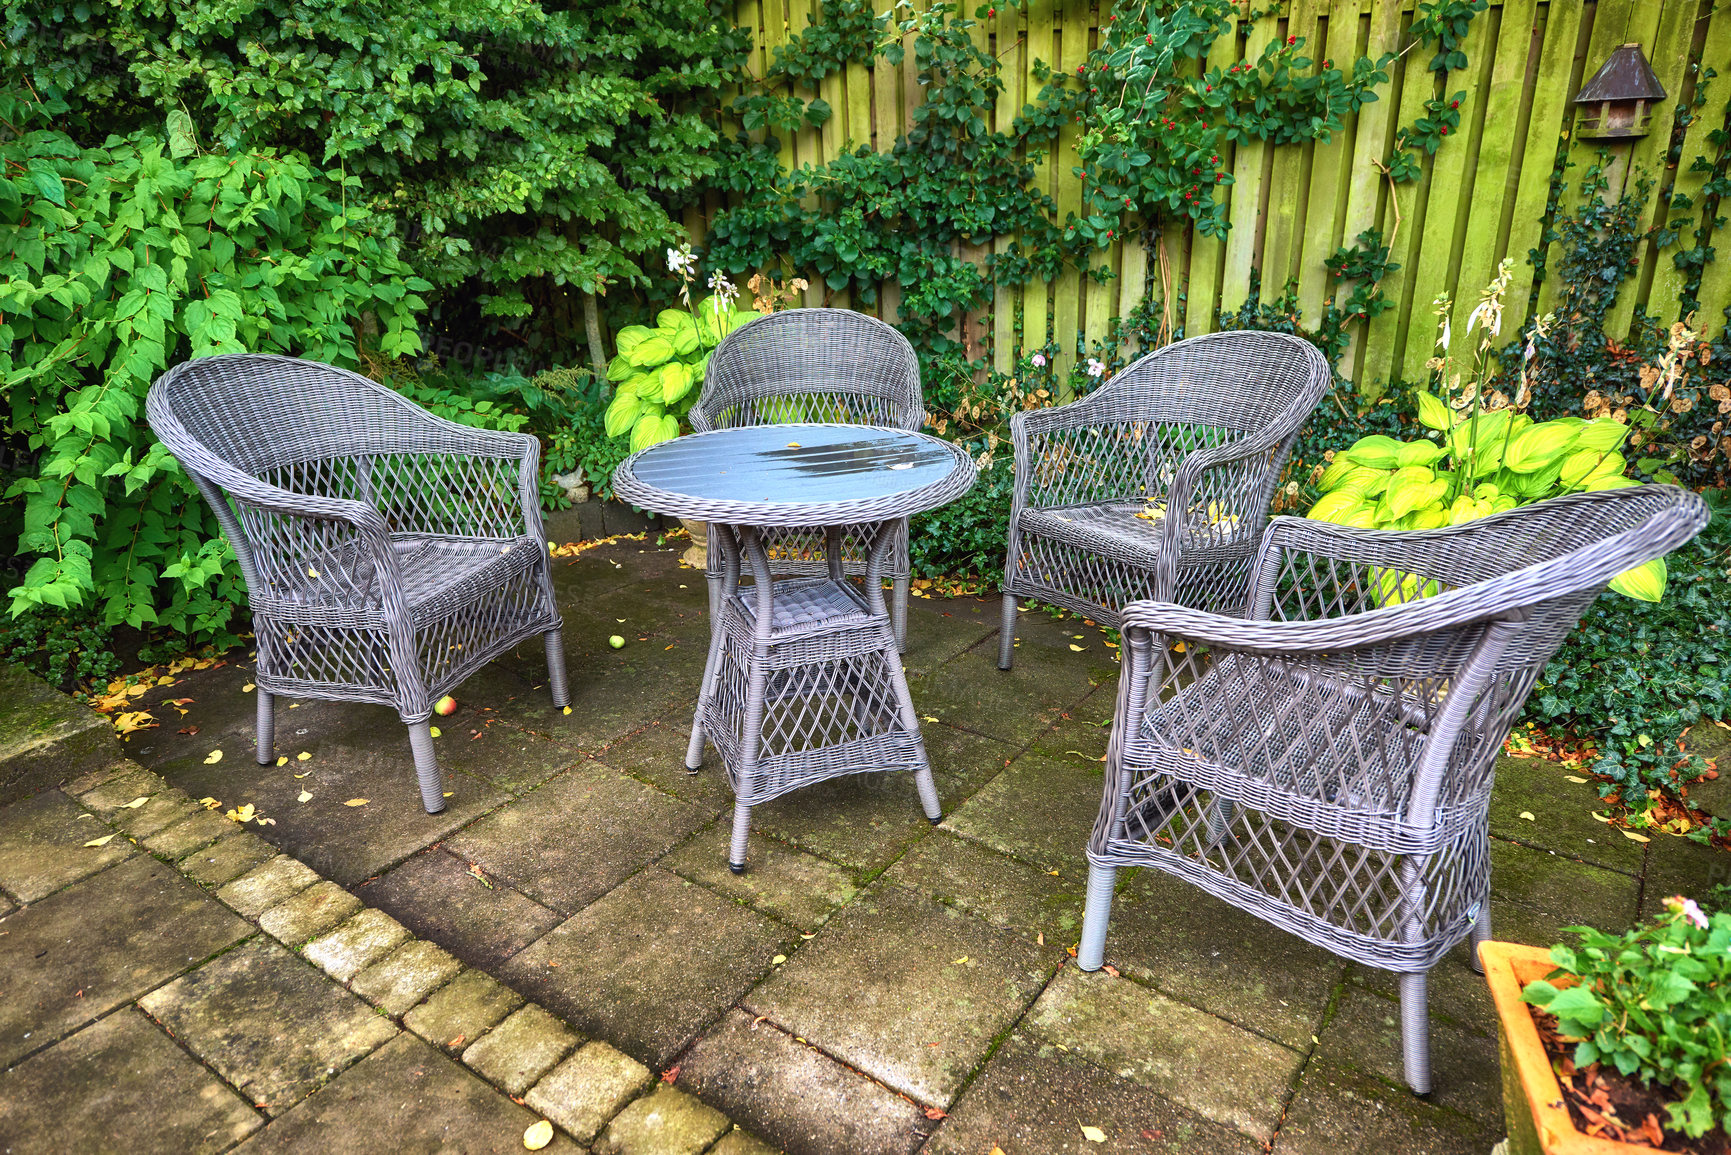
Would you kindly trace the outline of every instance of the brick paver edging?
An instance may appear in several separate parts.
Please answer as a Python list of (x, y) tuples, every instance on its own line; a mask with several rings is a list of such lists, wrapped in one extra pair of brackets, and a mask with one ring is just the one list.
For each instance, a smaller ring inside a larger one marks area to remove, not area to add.
[(600, 1155), (770, 1155), (773, 1150), (715, 1109), (656, 1078), (653, 1071), (602, 1041), (586, 1039), (563, 1021), (478, 969), (465, 967), (441, 947), (416, 937), (390, 917), (232, 821), (213, 813), (154, 773), (127, 761), (77, 778), (60, 788), (115, 831), (165, 861), (231, 909), (420, 1038), (463, 1063), (470, 1071)]

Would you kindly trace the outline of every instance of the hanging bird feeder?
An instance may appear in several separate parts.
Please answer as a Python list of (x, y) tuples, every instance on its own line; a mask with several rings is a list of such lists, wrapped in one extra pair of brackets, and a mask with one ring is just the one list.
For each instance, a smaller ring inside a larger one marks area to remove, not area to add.
[(1665, 98), (1666, 93), (1645, 57), (1640, 44), (1630, 43), (1617, 47), (1604, 64), (1582, 88), (1572, 103), (1580, 107), (1576, 133), (1577, 138), (1596, 139), (1616, 139), (1640, 137), (1648, 133), (1654, 105)]

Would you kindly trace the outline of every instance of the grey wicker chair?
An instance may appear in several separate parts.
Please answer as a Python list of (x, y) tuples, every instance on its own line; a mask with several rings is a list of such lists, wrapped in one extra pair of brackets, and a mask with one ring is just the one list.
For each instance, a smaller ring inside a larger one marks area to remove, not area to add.
[[(885, 322), (849, 309), (811, 308), (769, 314), (724, 337), (709, 359), (700, 397), (689, 415), (694, 431), (797, 421), (865, 424), (919, 431), (925, 421), (918, 360), (906, 338)], [(767, 528), (763, 541), (776, 577), (825, 577), (828, 572), (822, 528)], [(887, 571), (893, 582), (891, 617), (898, 649), (905, 649), (909, 579), (908, 520), (897, 521)], [(720, 541), (714, 528), (709, 531), (707, 572), (712, 620), (717, 620), (722, 584)], [(871, 543), (850, 532), (843, 538), (844, 570), (848, 576), (865, 576)]]
[(393, 705), (406, 725), (425, 809), (436, 814), (446, 805), (429, 727), (431, 704), (497, 655), (529, 637), (543, 635), (554, 704), (569, 704), (562, 643), (538, 501), (538, 442), (528, 435), (473, 429), (436, 417), (376, 382), (325, 364), (269, 355), (222, 355), (185, 362), (159, 377), (146, 398), (150, 426), (208, 500), (238, 558), (249, 593), (256, 641), (257, 759), (264, 765), (274, 756), (274, 697), (284, 695)]
[(1650, 486), (1566, 496), (1446, 529), (1391, 534), (1276, 517), (1262, 538), (1243, 619), (1167, 603), (1135, 602), (1122, 610), (1125, 660), (1108, 754), (1104, 798), (1088, 848), (1090, 873), (1079, 966), (1101, 968), (1116, 869), (1125, 866), (1157, 867), (1342, 957), (1399, 974), (1406, 1081), (1421, 1094), (1430, 1089), (1426, 988), (1428, 972), (1458, 941), (1490, 937), (1488, 816), (1495, 757), (1549, 657), (1612, 577), (1688, 542), (1707, 521), (1703, 500), (1679, 488)]
[(1030, 597), (1076, 611), (1107, 626), (1117, 626), (1120, 606), (1138, 599), (1159, 599), (1229, 613), (1239, 612), (1249, 585), (1250, 566), (1280, 471), (1303, 423), (1332, 382), (1328, 363), (1311, 343), (1287, 334), (1250, 331), (1209, 334), (1170, 344), (1132, 363), (1099, 389), (1067, 405), (1018, 413), (1011, 421), (1016, 470), (1004, 584), (999, 668), (1011, 669), (1018, 597)]

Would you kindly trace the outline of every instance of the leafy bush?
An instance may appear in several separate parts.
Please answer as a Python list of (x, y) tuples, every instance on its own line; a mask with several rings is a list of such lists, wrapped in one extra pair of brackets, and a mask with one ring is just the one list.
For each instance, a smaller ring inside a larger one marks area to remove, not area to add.
[(963, 498), (912, 518), (909, 543), (912, 574), (922, 577), (978, 575), (994, 578), (1003, 573), (1014, 484), (1013, 463), (1006, 453), (981, 469), (977, 483)]
[(122, 664), (110, 641), (111, 628), (89, 609), (67, 612), (39, 608), (15, 617), (0, 617), (0, 663), (18, 664), (67, 692), (83, 685), (106, 682), (118, 673)]
[[(1558, 969), (1546, 978), (1526, 984), (1522, 999), (1557, 1016), (1560, 1037), (1578, 1039), (1572, 1059), (1579, 1068), (1601, 1061), (1655, 1089), (1670, 1089), (1679, 1099), (1669, 1106), (1670, 1128), (1696, 1139), (1717, 1125), (1731, 1131), (1731, 949), (1731, 912), (1704, 913), (1692, 900), (1666, 899), (1667, 914), (1615, 937), (1585, 926), (1566, 928), (1581, 939), (1579, 947), (1552, 946), (1550, 954)], [(1551, 981), (1564, 975), (1579, 980), (1561, 989)]]
[(365, 314), (377, 319), (379, 348), (388, 355), (415, 352), (423, 281), (413, 276), (393, 238), (359, 207), (355, 177), (321, 172), (302, 157), (250, 151), (189, 156), (148, 130), (87, 147), (45, 124), (65, 106), (0, 92), (0, 118), (14, 129), (0, 140), (0, 253), (0, 367), (9, 395), (8, 435), (38, 455), (35, 473), (13, 481), (4, 500), (23, 506), (19, 553), (33, 559), (22, 583), (9, 590), (13, 616), (38, 607), (62, 611), (93, 605), (106, 625), (161, 626), (185, 635), (220, 635), (244, 597), (238, 571), (205, 503), (143, 425), (142, 400), (156, 374), (187, 357), (244, 350), (291, 353), (338, 364), (356, 364), (356, 328)]
[(672, 438), (688, 427), (683, 420), (697, 399), (711, 352), (729, 332), (758, 317), (758, 313), (733, 310), (731, 288), (703, 299), (691, 311), (675, 308), (662, 310), (657, 317), (657, 327), (627, 326), (616, 335), (618, 354), (608, 366), (607, 377), (616, 390), (606, 412), (604, 424), (609, 437), (629, 437), (629, 449), (633, 452)]

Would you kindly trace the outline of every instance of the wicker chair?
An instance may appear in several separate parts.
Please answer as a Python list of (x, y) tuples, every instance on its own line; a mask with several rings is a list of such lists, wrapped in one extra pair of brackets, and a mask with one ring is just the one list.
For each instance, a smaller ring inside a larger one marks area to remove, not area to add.
[(1109, 749), (1103, 801), (1088, 849), (1090, 872), (1079, 966), (1100, 968), (1117, 867), (1157, 867), (1342, 957), (1399, 974), (1406, 1081), (1420, 1094), (1430, 1090), (1426, 974), (1461, 939), (1490, 937), (1488, 816), (1495, 757), (1548, 659), (1611, 578), (1689, 541), (1707, 521), (1702, 499), (1676, 487), (1648, 486), (1566, 496), (1447, 529), (1389, 534), (1282, 516), (1263, 534), (1244, 619), (1155, 601), (1133, 603), (1123, 609), (1125, 663)]
[(147, 398), (148, 422), (207, 498), (237, 556), (249, 593), (256, 639), (257, 759), (265, 765), (274, 757), (274, 697), (281, 695), (393, 705), (407, 726), (425, 810), (436, 814), (446, 805), (428, 723), (432, 703), (503, 651), (532, 636), (543, 635), (555, 705), (569, 704), (559, 618), (555, 605), (538, 501), (538, 442), (527, 435), (471, 429), (434, 416), (378, 383), (328, 365), (278, 356), (226, 354), (185, 362), (158, 378)]
[[(765, 316), (727, 335), (710, 356), (699, 401), (689, 413), (694, 431), (799, 421), (873, 425), (919, 431), (925, 421), (918, 360), (907, 340), (889, 324), (850, 309), (795, 309)], [(825, 577), (828, 572), (822, 528), (766, 529), (763, 537), (775, 577)], [(905, 649), (909, 579), (908, 522), (904, 517), (892, 528), (896, 536), (887, 567), (894, 584), (891, 613), (898, 649)], [(714, 528), (709, 531), (707, 572), (712, 620), (718, 620), (722, 550)], [(871, 543), (850, 532), (843, 538), (844, 570), (848, 576), (865, 576)]]
[(1330, 367), (1314, 346), (1292, 335), (1266, 332), (1225, 332), (1174, 342), (1132, 363), (1100, 389), (1070, 404), (1016, 414), (1011, 421), (1016, 471), (1004, 585), (999, 668), (1011, 669), (1018, 597), (1026, 596), (1074, 610), (1107, 626), (1117, 626), (1120, 606), (1138, 599), (1157, 599), (1228, 613), (1240, 612), (1249, 584), (1250, 566), (1278, 477), (1298, 431), (1331, 382)]

